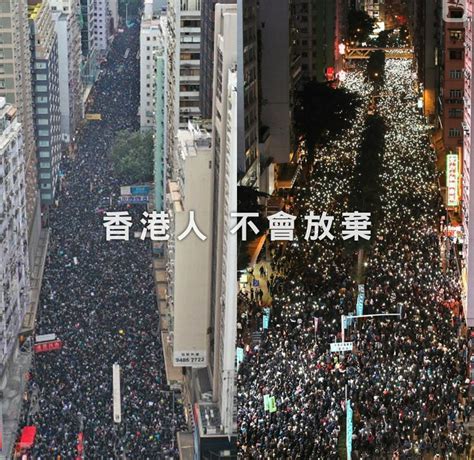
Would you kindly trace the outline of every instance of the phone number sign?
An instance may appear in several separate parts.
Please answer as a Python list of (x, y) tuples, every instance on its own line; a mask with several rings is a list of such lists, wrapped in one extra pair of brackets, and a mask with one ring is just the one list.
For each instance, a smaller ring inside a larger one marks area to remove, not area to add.
[(194, 351), (179, 351), (175, 350), (173, 353), (173, 365), (177, 367), (189, 367), (198, 368), (207, 366), (207, 355), (206, 351), (192, 350)]

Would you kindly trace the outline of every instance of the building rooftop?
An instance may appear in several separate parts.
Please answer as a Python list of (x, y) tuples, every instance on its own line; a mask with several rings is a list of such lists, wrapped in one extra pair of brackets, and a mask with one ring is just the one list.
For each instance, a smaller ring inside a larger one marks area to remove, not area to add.
[(42, 1), (38, 3), (33, 5), (31, 4), (28, 5), (28, 15), (29, 19), (34, 20), (36, 20), (39, 13), (43, 5)]
[(178, 141), (180, 154), (183, 160), (188, 157), (197, 155), (198, 150), (210, 149), (212, 144), (212, 138), (210, 133), (198, 125), (188, 122), (188, 129), (180, 129), (178, 132)]

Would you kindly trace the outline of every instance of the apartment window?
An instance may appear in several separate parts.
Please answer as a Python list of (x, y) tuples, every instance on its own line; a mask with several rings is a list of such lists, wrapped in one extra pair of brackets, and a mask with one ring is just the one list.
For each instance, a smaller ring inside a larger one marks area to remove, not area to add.
[(38, 136), (49, 136), (49, 130), (45, 130), (43, 128), (42, 130), (38, 130)]
[(461, 9), (450, 9), (449, 13), (449, 17), (452, 18), (457, 18), (459, 19), (463, 17), (463, 10)]
[(46, 118), (38, 118), (36, 121), (36, 123), (39, 125), (43, 125), (41, 126), (47, 125), (49, 124), (49, 120)]
[(39, 107), (36, 109), (36, 113), (40, 115), (48, 114), (48, 109), (43, 107), (44, 108), (40, 107)]
[(459, 99), (463, 97), (462, 90), (456, 89), (452, 90), (450, 90), (450, 98), (453, 99)]
[(46, 69), (47, 66), (45, 62), (35, 62), (34, 66), (36, 70), (37, 69)]
[(40, 179), (51, 179), (51, 173), (47, 172), (43, 173), (40, 173)]
[(200, 26), (200, 20), (182, 20), (181, 23), (182, 23), (182, 27), (192, 27), (199, 28)]
[(463, 74), (462, 71), (463, 70), (457, 69), (455, 70), (451, 70), (450, 73), (450, 78), (453, 79), (461, 79)]
[(52, 193), (41, 193), (41, 198), (44, 200), (50, 200), (52, 199), (51, 194)]
[(40, 162), (40, 168), (45, 169), (51, 168), (51, 163), (49, 162)]
[(449, 137), (460, 137), (461, 135), (461, 130), (458, 128), (450, 128), (448, 133)]
[(41, 92), (47, 92), (48, 90), (47, 86), (45, 85), (36, 85), (35, 87), (36, 91)]
[(50, 145), (50, 144), (49, 140), (42, 140), (38, 141), (39, 148), (40, 147), (49, 147)]
[(45, 74), (36, 74), (36, 80), (39, 81), (46, 81), (47, 79), (47, 75)]
[(3, 89), (5, 88), (5, 80), (1, 79), (0, 80), (0, 88)]
[(463, 110), (461, 109), (449, 109), (449, 118), (463, 118)]
[(463, 30), (461, 29), (453, 29), (449, 31), (449, 35), (452, 40), (462, 40), (463, 38)]
[(40, 150), (39, 153), (39, 157), (42, 158), (50, 158), (50, 151), (48, 150)]
[(36, 98), (36, 102), (39, 103), (47, 103), (48, 101), (48, 97), (46, 96), (37, 96)]
[(463, 58), (463, 50), (461, 49), (453, 49), (449, 50), (449, 59), (452, 60), (462, 60)]
[(49, 183), (42, 183), (41, 186), (42, 189), (47, 189), (47, 190), (51, 189), (51, 184)]

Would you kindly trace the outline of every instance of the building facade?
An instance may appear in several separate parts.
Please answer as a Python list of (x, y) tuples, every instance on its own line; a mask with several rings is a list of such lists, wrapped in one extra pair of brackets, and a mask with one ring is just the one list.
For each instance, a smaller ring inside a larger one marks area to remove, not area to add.
[(201, 7), (201, 60), (200, 83), (200, 109), (202, 118), (209, 119), (212, 117), (212, 92), (214, 59), (214, 40), (215, 18), (215, 8), (217, 3), (222, 4), (235, 4), (237, 0), (202, 0)]
[(94, 0), (94, 14), (95, 18), (93, 30), (94, 42), (100, 56), (106, 55), (112, 34), (112, 25), (111, 21), (112, 17), (111, 11), (109, 7), (109, 0)]
[(155, 196), (155, 209), (158, 211), (164, 210), (165, 206), (166, 180), (167, 176), (167, 162), (165, 137), (166, 125), (165, 89), (166, 85), (165, 77), (166, 73), (166, 54), (164, 49), (155, 55), (155, 92), (154, 101), (155, 117), (154, 156), (154, 174)]
[(237, 309), (237, 243), (235, 235), (230, 235), (231, 223), (231, 213), (237, 211), (237, 39), (237, 5), (217, 4), (215, 8), (215, 21), (213, 87), (213, 139), (214, 163), (213, 230), (212, 280), (211, 307), (211, 323), (214, 329), (214, 339), (211, 346), (213, 386), (213, 400), (218, 403), (222, 421), (226, 434), (231, 436), (234, 431), (233, 404), (234, 400), (234, 383)]
[(59, 79), (60, 101), (61, 123), (61, 135), (63, 143), (69, 143), (73, 141), (74, 135), (77, 128), (84, 115), (83, 91), (83, 86), (81, 76), (82, 56), (81, 49), (81, 32), (79, 20), (80, 12), (80, 5), (79, 0), (50, 0), (50, 4), (55, 25), (55, 29), (58, 39), (58, 59)]
[(36, 147), (33, 119), (33, 108), (30, 63), (31, 59), (28, 16), (28, 6), (26, 0), (10, 0), (0, 2), (0, 66), (2, 73), (0, 80), (0, 96), (6, 98), (7, 103), (14, 105), (18, 110), (18, 121), (22, 124), (26, 172), (26, 212), (28, 224), (28, 233), (30, 262), (32, 262), (35, 255), (39, 239), (41, 224), (40, 203), (39, 198)]
[(258, 187), (260, 174), (259, 135), (259, 67), (258, 57), (259, 53), (257, 28), (258, 18), (258, 8), (256, 2), (252, 0), (238, 0), (238, 29), (237, 33), (238, 47), (237, 79), (238, 83), (238, 144), (237, 149), (239, 182), (241, 185)]
[(157, 56), (164, 56), (165, 50), (166, 15), (155, 15), (153, 11), (153, 1), (146, 0), (145, 5), (144, 12), (141, 23), (140, 40), (140, 126), (142, 130), (152, 129), (155, 125), (155, 113), (154, 106), (156, 84), (155, 86)]
[[(461, 151), (463, 140), (462, 124), (463, 120), (464, 62), (464, 23), (461, 21), (457, 22), (444, 22), (443, 27), (443, 50), (442, 57), (441, 88), (440, 92), (441, 98), (441, 108), (440, 112), (443, 131), (443, 143), (446, 151), (456, 152)], [(461, 10), (451, 10), (449, 15), (454, 19), (463, 15)]]
[(48, 206), (53, 203), (58, 180), (61, 155), (61, 124), (58, 55), (58, 42), (51, 11), (46, 2), (39, 2), (29, 8), (31, 46), (33, 51), (31, 72), (33, 76), (33, 92), (35, 107), (35, 126), (38, 156), (39, 183), (43, 210), (47, 211)]
[(29, 269), (28, 246), (28, 231), (26, 211), (26, 171), (24, 146), (22, 131), (17, 115), (17, 109), (6, 103), (5, 98), (1, 96), (0, 101), (0, 272), (0, 309), (1, 313), (0, 328), (0, 382), (4, 388), (4, 373), (10, 360), (18, 348), (18, 337), (24, 316), (29, 304)]
[(186, 128), (188, 121), (199, 117), (200, 59), (200, 46), (201, 0), (169, 0), (167, 15), (167, 55), (168, 63), (166, 77), (167, 132), (166, 137), (167, 150), (171, 156), (175, 149), (177, 130)]
[(259, 6), (259, 29), (261, 38), (260, 71), (261, 106), (260, 119), (261, 125), (268, 127), (270, 136), (268, 152), (276, 163), (285, 163), (289, 161), (292, 137), (292, 94), (296, 86), (296, 79), (301, 78), (300, 56), (294, 53), (295, 49), (292, 38), (295, 33), (294, 24), (291, 19), (292, 2), (282, 1), (261, 0)]
[(440, 62), (442, 37), (441, 16), (441, 3), (437, 0), (411, 0), (409, 3), (409, 15), (410, 20), (408, 24), (415, 52), (417, 74), (423, 93), (423, 112), (432, 125), (439, 127), (440, 123), (438, 118), (441, 108), (440, 87)]
[(85, 87), (92, 85), (96, 80), (98, 73), (98, 63), (99, 55), (95, 37), (96, 12), (94, 0), (80, 0), (81, 8), (81, 13), (79, 18), (81, 29), (81, 48), (83, 57), (83, 61), (81, 70), (81, 74)]
[(472, 150), (474, 143), (473, 132), (474, 128), (473, 111), (472, 107), (473, 101), (472, 79), (473, 71), (474, 28), (472, 21), (474, 11), (473, 4), (473, 0), (467, 0), (467, 15), (468, 19), (465, 25), (465, 46), (466, 50), (465, 54), (464, 73), (464, 124), (463, 128), (464, 132), (463, 161), (463, 219), (464, 241), (464, 253), (463, 282), (465, 295), (464, 299), (465, 314), (468, 326), (474, 327), (474, 216), (474, 199), (471, 187), (474, 182), (474, 154)]

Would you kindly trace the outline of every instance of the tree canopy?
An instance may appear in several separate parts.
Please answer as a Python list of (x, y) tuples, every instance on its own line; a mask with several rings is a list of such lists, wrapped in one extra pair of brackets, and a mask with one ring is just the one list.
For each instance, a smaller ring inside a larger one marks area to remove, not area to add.
[(119, 178), (125, 182), (134, 183), (153, 181), (153, 137), (151, 131), (144, 134), (137, 132), (131, 132), (126, 130), (118, 132), (115, 142), (111, 152), (111, 159), (114, 172)]
[(365, 11), (351, 9), (349, 12), (348, 17), (348, 31), (350, 40), (358, 44), (368, 41), (369, 37), (373, 32), (375, 25), (375, 20), (370, 17)]
[(308, 82), (298, 96), (299, 100), (295, 112), (295, 127), (298, 137), (302, 137), (305, 142), (309, 162), (312, 164), (316, 146), (324, 142), (340, 133), (344, 130), (349, 128), (356, 114), (357, 107), (360, 105), (360, 100), (356, 95), (343, 88), (334, 88), (326, 83), (321, 83), (314, 80)]

